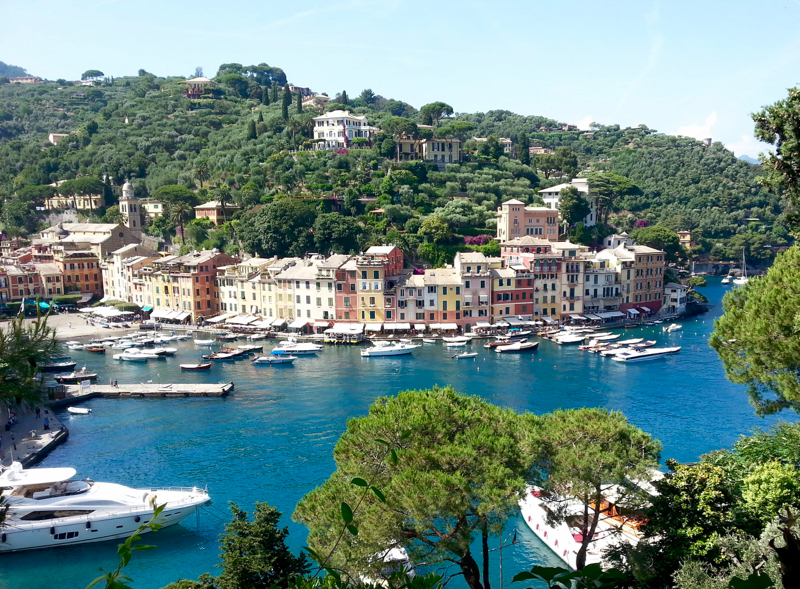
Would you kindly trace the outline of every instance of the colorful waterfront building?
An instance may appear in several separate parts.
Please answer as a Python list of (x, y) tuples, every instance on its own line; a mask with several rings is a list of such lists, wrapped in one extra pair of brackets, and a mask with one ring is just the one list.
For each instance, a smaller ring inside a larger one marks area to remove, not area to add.
[(64, 294), (78, 293), (82, 294), (87, 298), (99, 299), (103, 297), (103, 286), (102, 273), (98, 256), (91, 250), (70, 250), (63, 249), (54, 252), (54, 262), (63, 276)]
[(352, 257), (335, 270), (335, 293), (335, 317), (336, 321), (347, 322), (353, 322), (358, 320), (358, 294), (357, 290), (358, 276), (358, 268), (356, 260)]
[(492, 280), (491, 269), (502, 267), (502, 258), (490, 258), (479, 252), (457, 252), (454, 261), (454, 267), (461, 279), (463, 305), (462, 309), (463, 325), (465, 329), (477, 327), (479, 323), (484, 324), (490, 321), (490, 304), (492, 293)]
[(396, 286), (403, 269), (404, 261), (403, 254), (397, 246), (391, 245), (370, 247), (364, 254), (356, 257), (357, 278), (358, 314), (358, 320), (365, 323), (381, 324), (385, 321), (396, 322)]
[(443, 329), (455, 329), (451, 326), (461, 327), (464, 323), (462, 312), (462, 279), (456, 268), (438, 268), (425, 271), (424, 277), (425, 293), (425, 318), (428, 324), (441, 324)]
[(648, 315), (658, 313), (662, 307), (664, 286), (663, 280), (666, 267), (665, 252), (647, 246), (633, 245), (621, 245), (614, 249), (608, 249), (598, 252), (596, 257), (601, 260), (606, 260), (617, 272), (619, 276), (620, 292), (620, 302), (619, 311), (630, 317), (636, 317), (641, 314)]
[(559, 237), (558, 216), (558, 211), (545, 207), (537, 207), (527, 206), (519, 200), (512, 199), (502, 203), (496, 213), (497, 220), (496, 237), (498, 241), (503, 242), (526, 236), (531, 236), (552, 241), (558, 241)]
[(140, 269), (136, 273), (145, 283), (144, 305), (152, 308), (151, 318), (160, 318), (196, 322), (201, 318), (207, 318), (218, 314), (220, 309), (219, 292), (216, 283), (218, 267), (234, 264), (237, 260), (231, 256), (214, 249), (192, 252), (183, 256), (169, 256), (153, 260), (151, 264)]

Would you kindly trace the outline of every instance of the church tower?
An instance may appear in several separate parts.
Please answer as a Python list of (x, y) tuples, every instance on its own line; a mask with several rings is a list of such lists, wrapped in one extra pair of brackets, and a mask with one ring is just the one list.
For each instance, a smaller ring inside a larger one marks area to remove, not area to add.
[(138, 200), (135, 196), (133, 187), (129, 182), (125, 182), (122, 188), (122, 195), (119, 201), (119, 209), (123, 216), (125, 226), (135, 232), (141, 232), (141, 215), (140, 204)]

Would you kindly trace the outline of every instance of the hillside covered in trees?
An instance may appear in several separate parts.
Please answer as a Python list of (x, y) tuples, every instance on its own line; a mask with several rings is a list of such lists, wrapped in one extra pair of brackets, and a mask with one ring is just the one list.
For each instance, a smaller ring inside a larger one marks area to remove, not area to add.
[[(303, 244), (319, 251), (357, 251), (370, 244), (395, 241), (411, 256), (438, 265), (449, 261), (456, 250), (477, 249), (493, 253), (494, 209), (510, 197), (532, 204), (542, 204), (538, 190), (588, 173), (606, 179), (625, 177), (626, 191), (609, 190), (605, 224), (590, 231), (570, 226), (571, 238), (591, 244), (611, 232), (661, 224), (672, 231), (691, 230), (699, 244), (696, 252), (717, 259), (738, 259), (744, 246), (750, 260), (768, 260), (790, 240), (780, 195), (758, 185), (759, 167), (739, 160), (718, 142), (708, 147), (693, 139), (660, 134), (644, 125), (634, 128), (594, 125), (589, 132), (544, 117), (519, 115), (506, 111), (464, 114), (443, 101), (415, 108), (400, 100), (383, 97), (368, 89), (351, 98), (345, 90), (330, 98), (323, 110), (349, 109), (383, 130), (371, 142), (336, 151), (314, 151), (313, 120), (323, 109), (302, 106), (300, 95), (288, 91), (286, 73), (276, 66), (222, 64), (212, 86), (198, 99), (187, 98), (185, 77), (160, 78), (141, 69), (137, 76), (112, 79), (93, 69), (83, 75), (92, 85), (74, 85), (64, 80), (27, 85), (0, 83), (0, 197), (3, 201), (2, 228), (7, 236), (33, 234), (44, 220), (44, 213), (31, 214), (49, 195), (66, 189), (47, 186), (57, 181), (93, 177), (106, 194), (106, 208), (78, 213), (88, 220), (117, 220), (117, 188), (129, 178), (139, 198), (156, 197), (170, 204), (170, 212), (147, 227), (148, 232), (190, 247), (210, 246), (261, 254), (298, 253)], [(454, 137), (464, 141), (465, 161), (443, 167), (421, 162), (393, 162), (400, 134), (417, 138)], [(191, 205), (216, 199), (239, 207), (220, 230), (204, 221), (192, 221)], [(550, 153), (530, 156), (527, 146), (546, 148)], [(53, 145), (47, 140), (50, 133), (70, 134)], [(504, 152), (500, 137), (512, 139), (511, 152)], [(472, 136), (490, 138), (477, 143)]]

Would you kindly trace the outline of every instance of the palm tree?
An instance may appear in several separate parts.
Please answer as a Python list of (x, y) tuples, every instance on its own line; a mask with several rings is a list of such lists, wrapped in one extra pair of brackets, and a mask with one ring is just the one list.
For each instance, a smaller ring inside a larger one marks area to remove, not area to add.
[(231, 191), (228, 185), (223, 183), (217, 187), (215, 191), (221, 207), (223, 216), (223, 221), (226, 221), (225, 204), (230, 201), (231, 195)]
[(205, 161), (200, 161), (194, 171), (194, 178), (200, 182), (200, 188), (203, 188), (203, 182), (209, 180), (210, 176), (209, 170), (207, 165)]
[(180, 201), (170, 204), (170, 215), (174, 222), (177, 223), (180, 228), (183, 243), (185, 243), (184, 226), (185, 221), (190, 218), (194, 210), (188, 203)]

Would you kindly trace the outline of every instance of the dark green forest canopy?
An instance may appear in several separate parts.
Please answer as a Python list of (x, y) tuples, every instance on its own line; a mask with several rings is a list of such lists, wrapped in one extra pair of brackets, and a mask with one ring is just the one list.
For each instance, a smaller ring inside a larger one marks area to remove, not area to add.
[[(186, 98), (186, 77), (157, 77), (142, 70), (138, 76), (97, 80), (93, 86), (74, 86), (63, 83), (0, 86), (0, 199), (12, 199), (6, 221), (19, 217), (11, 214), (42, 198), (20, 198), (19, 190), (79, 177), (108, 175), (115, 186), (130, 179), (138, 197), (153, 196), (162, 186), (183, 186), (198, 191), (199, 201), (214, 199), (216, 186), (228, 186), (231, 201), (244, 209), (232, 217), (245, 214), (247, 209), (281, 195), (345, 198), (345, 214), (356, 216), (368, 212), (358, 197), (378, 197), (377, 207), (406, 207), (393, 218), (408, 219), (412, 226), (454, 198), (466, 197), (485, 210), (486, 227), (466, 228), (474, 234), (493, 234), (492, 213), (501, 202), (515, 197), (529, 204), (542, 204), (538, 190), (590, 172), (612, 172), (628, 177), (639, 190), (616, 201), (607, 221), (617, 230), (631, 230), (637, 221), (663, 225), (672, 230), (693, 230), (702, 250), (719, 259), (738, 259), (744, 246), (750, 259), (772, 258), (772, 247), (791, 243), (779, 192), (758, 185), (759, 167), (739, 160), (718, 142), (708, 147), (693, 139), (660, 134), (644, 126), (629, 128), (595, 125), (587, 132), (546, 117), (524, 116), (501, 110), (459, 114), (456, 101), (430, 103), (456, 107), (452, 116), (445, 107), (439, 118), (432, 117), (429, 104), (421, 110), (369, 90), (347, 92), (347, 105), (330, 101), (324, 109), (346, 108), (377, 125), (405, 118), (410, 129), (432, 118), (436, 137), (460, 137), (469, 151), (472, 137), (504, 137), (553, 150), (564, 148), (576, 156), (577, 165), (556, 173), (537, 173), (546, 163), (533, 155), (529, 165), (503, 154), (477, 149), (461, 164), (447, 165), (445, 170), (417, 162), (388, 165), (385, 158), (396, 156), (395, 137), (388, 131), (379, 133), (371, 143), (345, 153), (313, 152), (313, 120), (323, 109), (303, 105), (301, 113), (293, 106), (283, 113), (277, 90), (289, 80), (283, 69), (263, 63), (257, 65), (221, 64), (211, 89), (198, 100)], [(370, 226), (364, 237), (403, 228), (403, 222), (371, 218), (359, 221)], [(53, 146), (47, 139), (50, 133), (70, 134)], [(30, 231), (36, 223), (28, 221), (24, 230)], [(431, 132), (419, 127), (419, 136)]]

